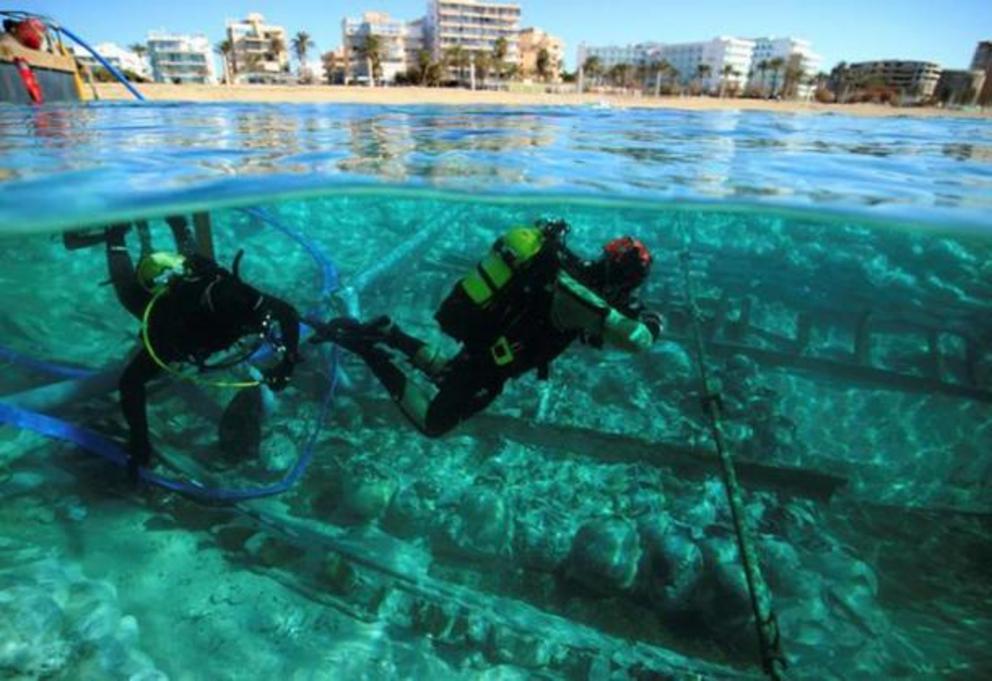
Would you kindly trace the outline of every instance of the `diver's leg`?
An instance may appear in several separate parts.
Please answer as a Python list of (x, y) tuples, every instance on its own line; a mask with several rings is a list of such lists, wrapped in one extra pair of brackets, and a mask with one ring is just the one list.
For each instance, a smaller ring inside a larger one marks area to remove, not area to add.
[(488, 407), (502, 392), (504, 382), (482, 366), (463, 353), (455, 358), (446, 366), (437, 383), (438, 392), (428, 405), (421, 430), (428, 437), (437, 437), (448, 432), (464, 421)]
[(105, 239), (109, 277), (118, 299), (124, 308), (137, 318), (141, 318), (150, 299), (150, 294), (138, 283), (133, 263), (125, 242), (125, 235), (129, 226), (125, 224), (107, 227)]
[(129, 363), (121, 375), (119, 386), (122, 411), (129, 429), (128, 464), (128, 471), (132, 481), (137, 479), (138, 469), (149, 465), (152, 451), (147, 420), (146, 405), (147, 397), (145, 384), (159, 373), (160, 368), (152, 359), (146, 350), (142, 349)]
[(172, 215), (165, 218), (173, 234), (177, 252), (184, 255), (188, 255), (197, 252), (196, 243), (188, 221), (186, 217), (181, 215)]
[(143, 257), (152, 253), (154, 249), (152, 243), (149, 225), (146, 220), (140, 220), (135, 222), (135, 226), (139, 237), (140, 247), (140, 254)]

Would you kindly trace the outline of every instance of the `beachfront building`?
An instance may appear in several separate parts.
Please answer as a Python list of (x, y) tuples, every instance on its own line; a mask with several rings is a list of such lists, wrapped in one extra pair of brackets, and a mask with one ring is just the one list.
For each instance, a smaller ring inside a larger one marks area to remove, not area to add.
[(544, 70), (543, 79), (555, 83), (561, 82), (561, 74), (564, 57), (564, 41), (560, 38), (547, 33), (541, 29), (532, 27), (520, 30), (519, 38), (520, 71), (524, 78), (542, 79), (541, 67), (543, 61)]
[(154, 31), (149, 33), (146, 42), (148, 57), (154, 81), (161, 83), (190, 84), (212, 84), (216, 82), (213, 59), (210, 42), (204, 35), (196, 35), (176, 34), (163, 31)]
[(630, 65), (635, 66), (646, 63), (651, 55), (662, 46), (658, 43), (642, 43), (623, 46), (591, 46), (584, 43), (580, 43), (577, 50), (577, 64), (580, 68), (590, 59), (594, 57), (602, 71), (607, 71), (619, 65)]
[[(520, 65), (519, 41), (521, 5), (473, 0), (430, 0), (425, 23), (425, 35), (434, 60), (439, 62), (454, 51), (460, 50), (470, 61), (474, 60), (474, 55), (483, 54), (488, 58), (493, 56), (502, 39), (506, 48), (502, 61), (506, 63)], [(448, 77), (460, 78), (465, 69), (461, 65), (449, 64)]]
[(258, 13), (251, 13), (243, 21), (228, 20), (226, 27), (227, 38), (231, 44), (230, 64), (234, 82), (243, 83), (282, 83), (291, 80), (287, 35), (285, 30), (282, 26), (266, 24), (264, 16)]
[(927, 100), (933, 95), (941, 73), (939, 65), (930, 62), (899, 60), (879, 60), (849, 64), (837, 74), (838, 99), (843, 102), (863, 93), (885, 94), (898, 98), (899, 103), (917, 103)]
[(982, 70), (943, 70), (937, 83), (933, 95), (934, 99), (945, 105), (966, 106), (972, 106), (976, 104), (986, 82), (986, 72)]
[(726, 36), (721, 36), (708, 41), (660, 45), (650, 52), (648, 62), (656, 64), (667, 62), (672, 70), (662, 76), (686, 86), (695, 87), (704, 92), (717, 93), (729, 88), (733, 91), (741, 91), (746, 83), (751, 63), (751, 56), (755, 45), (754, 41)]
[(985, 80), (978, 97), (978, 103), (982, 106), (988, 106), (992, 105), (992, 40), (979, 42), (976, 47), (971, 66), (971, 70), (982, 70), (985, 74)]
[(778, 38), (772, 37), (754, 38), (754, 50), (752, 54), (749, 88), (769, 96), (805, 97), (810, 94), (811, 86), (808, 81), (820, 70), (822, 58), (812, 50), (810, 41), (789, 37)]
[[(114, 67), (123, 73), (131, 73), (143, 78), (150, 78), (151, 72), (147, 59), (112, 42), (105, 42), (94, 45), (94, 50), (104, 59)], [(89, 52), (80, 48), (74, 48), (73, 53), (78, 62), (93, 71), (103, 68)]]
[[(376, 70), (375, 77), (378, 82), (395, 82), (398, 76), (416, 66), (419, 52), (425, 49), (424, 19), (408, 22), (396, 19), (383, 12), (365, 12), (360, 19), (345, 18), (342, 22), (342, 41), (347, 83), (370, 84), (371, 70)], [(367, 51), (370, 36), (377, 38), (379, 44), (377, 69), (374, 56)]]

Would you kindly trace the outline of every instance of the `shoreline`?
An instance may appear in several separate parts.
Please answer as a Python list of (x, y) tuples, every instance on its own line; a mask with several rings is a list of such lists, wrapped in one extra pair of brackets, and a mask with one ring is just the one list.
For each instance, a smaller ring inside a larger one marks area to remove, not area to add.
[[(376, 87), (309, 85), (198, 85), (136, 84), (137, 88), (149, 101), (283, 103), (322, 103), (388, 105), (493, 106), (608, 106), (621, 109), (634, 108), (668, 109), (688, 111), (760, 111), (786, 113), (827, 113), (873, 117), (911, 116), (918, 117), (992, 118), (992, 110), (978, 111), (958, 111), (927, 107), (898, 108), (879, 104), (824, 104), (812, 102), (682, 96), (634, 96), (630, 95), (518, 93), (442, 88), (404, 87)], [(102, 101), (133, 101), (133, 97), (120, 83), (99, 83), (94, 85)]]

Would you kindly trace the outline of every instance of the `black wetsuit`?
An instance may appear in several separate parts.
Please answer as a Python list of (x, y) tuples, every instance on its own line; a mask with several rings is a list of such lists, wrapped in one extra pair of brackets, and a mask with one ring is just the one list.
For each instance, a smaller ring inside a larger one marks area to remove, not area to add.
[[(201, 364), (213, 353), (226, 349), (245, 336), (262, 333), (267, 319), (278, 321), (286, 351), (278, 375), (286, 380), (297, 357), (299, 334), (299, 315), (292, 306), (278, 298), (263, 294), (208, 258), (186, 252), (188, 274), (174, 279), (165, 293), (156, 297), (148, 321), (149, 344), (162, 362), (186, 361)], [(142, 343), (142, 348), (131, 360), (123, 372), (119, 383), (122, 409), (130, 430), (131, 467), (148, 465), (151, 453), (146, 412), (146, 383), (160, 373), (161, 368)], [(124, 228), (111, 228), (107, 240), (108, 267), (115, 291), (122, 305), (140, 321), (154, 297), (138, 283), (130, 256), (124, 244)], [(177, 233), (177, 244), (182, 250), (189, 242)]]

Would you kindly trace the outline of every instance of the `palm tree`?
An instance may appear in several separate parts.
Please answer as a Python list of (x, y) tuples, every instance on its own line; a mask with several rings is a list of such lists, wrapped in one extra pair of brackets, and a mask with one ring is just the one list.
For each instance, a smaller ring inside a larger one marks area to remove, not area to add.
[(431, 68), (433, 63), (431, 52), (425, 49), (419, 51), (417, 55), (417, 65), (419, 73), (419, 84), (425, 84), (430, 85)]
[(474, 52), (473, 55), (476, 80), (483, 86), (488, 75), (492, 68), (492, 58), (489, 53), (483, 52)]
[(787, 97), (795, 97), (798, 93), (798, 87), (802, 82), (806, 74), (803, 64), (803, 60), (801, 54), (792, 54), (788, 59), (785, 66), (785, 71), (783, 85), (783, 94)]
[(224, 70), (224, 84), (230, 84), (232, 72), (231, 58), (233, 51), (232, 43), (228, 38), (215, 45), (215, 52), (222, 57), (222, 61)]
[(457, 70), (457, 77), (459, 84), (463, 84), (464, 80), (464, 70), (469, 64), (471, 59), (470, 56), (463, 47), (458, 45), (449, 48), (445, 51), (444, 60), (449, 69), (453, 67)]
[(732, 65), (726, 64), (721, 71), (722, 77), (720, 91), (720, 97), (723, 98), (726, 90), (726, 82), (729, 77), (739, 75)]
[(383, 49), (383, 45), (381, 37), (370, 33), (365, 36), (364, 42), (359, 46), (355, 50), (359, 57), (365, 60), (368, 77), (368, 83), (369, 87), (374, 87), (376, 78), (381, 75), (381, 62)]
[(767, 63), (767, 67), (772, 70), (772, 80), (771, 95), (775, 96), (777, 90), (779, 73), (785, 62), (781, 57), (775, 57)]
[(757, 66), (758, 71), (761, 75), (761, 82), (762, 94), (765, 95), (765, 89), (766, 85), (765, 80), (765, 75), (769, 67), (769, 60), (760, 60)]
[(331, 85), (335, 84), (336, 74), (338, 65), (337, 60), (337, 54), (333, 50), (324, 53), (321, 58), (328, 84)]
[(535, 65), (537, 74), (542, 81), (547, 81), (550, 74), (550, 67), (551, 59), (549, 51), (545, 48), (542, 47), (538, 52)]
[(697, 67), (697, 77), (699, 84), (700, 93), (702, 93), (703, 87), (703, 80), (709, 77), (712, 69), (710, 65), (706, 64), (699, 64)]
[(598, 80), (599, 76), (602, 75), (603, 69), (601, 60), (596, 56), (588, 56), (585, 60), (582, 66), (583, 72), (591, 78), (594, 82)]
[(281, 62), (280, 55), (285, 52), (286, 48), (285, 42), (280, 37), (276, 36), (270, 39), (270, 49), (271, 55), (270, 61)]
[(499, 78), (502, 79), (504, 77), (505, 61), (509, 48), (508, 42), (505, 37), (500, 36), (495, 42), (493, 48), (493, 61)]
[(146, 45), (142, 43), (133, 43), (127, 48), (136, 55), (140, 60), (144, 55), (147, 51)]
[(301, 78), (305, 78), (306, 63), (306, 59), (309, 49), (316, 46), (310, 35), (304, 31), (300, 31), (294, 37), (292, 41), (292, 47), (300, 65), (299, 74)]

